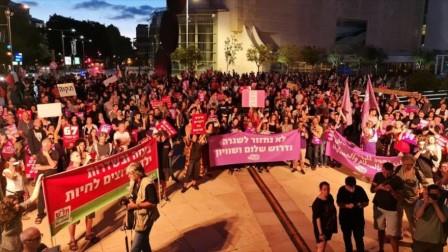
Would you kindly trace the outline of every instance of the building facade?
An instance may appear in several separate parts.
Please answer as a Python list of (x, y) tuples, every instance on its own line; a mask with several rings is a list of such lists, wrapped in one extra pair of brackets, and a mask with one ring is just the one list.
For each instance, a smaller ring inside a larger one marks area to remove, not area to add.
[[(226, 64), (224, 51), (226, 39), (236, 32), (238, 40), (243, 44), (243, 50), (237, 54), (236, 66), (230, 66), (229, 70), (234, 70), (241, 72), (256, 71), (256, 65), (246, 60), (246, 50), (256, 45), (267, 45), (274, 49), (284, 45), (313, 46), (327, 50), (332, 50), (336, 48), (342, 51), (359, 46), (372, 46), (384, 50), (388, 55), (400, 54), (410, 54), (421, 46), (425, 9), (425, 0), (419, 0), (308, 0), (284, 0), (280, 1), (264, 0), (189, 0), (188, 42), (197, 46), (203, 54), (203, 59), (199, 64), (198, 68), (203, 69), (212, 68), (218, 70), (226, 70)], [(178, 15), (179, 23), (179, 46), (186, 46), (186, 14)], [(180, 69), (174, 63), (173, 70)], [(433, 1), (448, 1), (444, 0), (429, 0)]]

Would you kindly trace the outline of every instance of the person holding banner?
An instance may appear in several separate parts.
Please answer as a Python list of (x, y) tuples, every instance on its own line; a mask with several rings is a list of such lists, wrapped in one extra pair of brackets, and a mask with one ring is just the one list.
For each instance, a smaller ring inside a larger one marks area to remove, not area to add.
[(312, 169), (315, 169), (323, 165), (323, 160), (322, 141), (323, 129), (321, 125), (320, 124), (320, 118), (317, 116), (312, 119), (310, 130), (311, 134), (312, 153), (312, 157), (311, 164)]
[(362, 150), (373, 155), (376, 155), (376, 151), (378, 138), (378, 132), (377, 134), (379, 123), (375, 124), (374, 125), (372, 121), (367, 121), (365, 127), (363, 128), (362, 135)]
[[(58, 165), (59, 155), (57, 151), (53, 150), (52, 146), (52, 142), (47, 138), (42, 141), (42, 147), (41, 151), (37, 154), (36, 159), (36, 168), (38, 171), (38, 175), (43, 174), (43, 176), (49, 176), (57, 173), (57, 169)], [(45, 205), (43, 191), (44, 190), (40, 190), (37, 207), (38, 212), (37, 216), (35, 220), (35, 224), (40, 224), (45, 216)]]
[(170, 167), (169, 160), (172, 147), (168, 137), (168, 134), (164, 131), (158, 132), (156, 137), (157, 141), (158, 165), (159, 163), (158, 172), (159, 170), (158, 181), (161, 187), (161, 193), (158, 195), (161, 195), (163, 199), (168, 200), (166, 193), (166, 181), (172, 176), (172, 172), (170, 171)]
[(183, 194), (187, 191), (190, 186), (194, 188), (195, 190), (199, 190), (198, 183), (199, 178), (200, 180), (200, 170), (202, 154), (202, 149), (205, 144), (207, 140), (205, 135), (192, 135), (189, 142), (190, 148), (190, 152), (188, 162), (186, 173), (184, 180), (184, 184), (181, 191)]
[(158, 202), (157, 190), (151, 178), (146, 176), (143, 166), (139, 163), (132, 163), (127, 167), (126, 171), (133, 186), (131, 190), (131, 196), (126, 208), (129, 210), (133, 210), (135, 217), (135, 226), (134, 224), (135, 236), (132, 245), (131, 252), (152, 252), (149, 240), (150, 232), (154, 223), (160, 216), (157, 206)]
[[(92, 214), (87, 215), (85, 219), (86, 230), (85, 239), (89, 241), (91, 241), (95, 239), (95, 235), (92, 230), (93, 224), (93, 220), (95, 216), (95, 213), (90, 213)], [(69, 237), (70, 235), (69, 249), (72, 251), (77, 251), (78, 247), (76, 237), (76, 225), (79, 224), (79, 221), (77, 222), (69, 225)], [(70, 159), (71, 163), (68, 168), (67, 166), (67, 171), (73, 170), (78, 168), (82, 166), (82, 158), (80, 152), (76, 151), (73, 151), (70, 156)], [(78, 145), (76, 149), (79, 149)]]

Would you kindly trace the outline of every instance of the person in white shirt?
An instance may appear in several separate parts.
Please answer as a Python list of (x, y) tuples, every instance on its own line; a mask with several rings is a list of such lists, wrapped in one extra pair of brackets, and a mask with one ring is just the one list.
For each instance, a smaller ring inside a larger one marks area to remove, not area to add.
[(127, 150), (131, 142), (131, 138), (129, 132), (126, 131), (126, 127), (124, 122), (120, 122), (118, 126), (118, 130), (114, 133), (114, 137), (113, 137), (115, 145), (123, 150)]
[(22, 162), (17, 161), (15, 157), (11, 157), (7, 163), (7, 167), (3, 170), (2, 174), (6, 179), (6, 196), (12, 195), (16, 195), (18, 197), (19, 203), (23, 202), (25, 198), (26, 191), (25, 182), (26, 176), (25, 178)]

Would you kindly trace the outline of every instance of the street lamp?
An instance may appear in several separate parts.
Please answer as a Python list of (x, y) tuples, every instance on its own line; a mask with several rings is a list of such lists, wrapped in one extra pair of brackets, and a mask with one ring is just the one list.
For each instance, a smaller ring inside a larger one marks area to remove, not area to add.
[(11, 17), (12, 17), (14, 13), (8, 8), (6, 8), (5, 13), (7, 23), (9, 39), (9, 49), (11, 53), (11, 70), (13, 70), (13, 53), (12, 40), (11, 23)]
[(65, 64), (65, 46), (64, 39), (65, 35), (64, 37), (64, 32), (69, 31), (73, 33), (77, 31), (73, 28), (69, 29), (58, 29), (48, 28), (49, 31), (59, 31), (61, 35), (62, 54), (63, 60)]

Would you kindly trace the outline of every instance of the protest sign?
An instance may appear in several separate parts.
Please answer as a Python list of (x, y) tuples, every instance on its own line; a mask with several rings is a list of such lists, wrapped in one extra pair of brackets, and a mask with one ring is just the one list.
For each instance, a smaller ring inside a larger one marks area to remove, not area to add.
[(291, 90), (297, 90), (298, 89), (298, 85), (297, 84), (292, 82), (288, 82), (287, 84), (287, 88)]
[(65, 126), (63, 129), (63, 144), (65, 148), (69, 149), (73, 148), (76, 142), (79, 138), (79, 128), (80, 127), (76, 126), (68, 125), (70, 126)]
[(118, 77), (116, 75), (112, 75), (112, 76), (103, 81), (103, 84), (107, 87), (111, 84), (116, 82), (118, 81)]
[(376, 156), (369, 153), (365, 152), (351, 142), (344, 138), (341, 134), (336, 131), (332, 131), (329, 135), (329, 139), (326, 145), (326, 155), (334, 159), (339, 162), (346, 167), (367, 177), (373, 179), (374, 175), (378, 172), (380, 172), (384, 163), (389, 162), (396, 166), (401, 165), (401, 156), (390, 157)]
[(192, 123), (191, 121), (192, 127), (192, 132), (190, 132), (194, 135), (199, 134), (205, 134), (206, 132), (205, 128), (207, 119), (207, 114), (193, 114), (192, 117)]
[(168, 135), (172, 137), (176, 135), (177, 133), (177, 132), (173, 126), (167, 121), (166, 120), (162, 120), (156, 125), (156, 129), (160, 131), (162, 130), (168, 133)]
[(76, 90), (73, 83), (63, 83), (61, 84), (57, 84), (57, 86), (59, 93), (60, 97), (67, 97), (76, 96)]
[(292, 131), (285, 133), (268, 135), (254, 134), (242, 132), (212, 136), (209, 139), (209, 150), (210, 166), (220, 166), (234, 164), (249, 163), (272, 162), (291, 160), (297, 160), (300, 156), (300, 134), (296, 131)]
[(171, 108), (172, 105), (171, 98), (170, 96), (166, 96), (162, 97), (162, 103), (167, 104), (165, 105), (169, 108)]
[(152, 100), (151, 103), (152, 108), (158, 108), (162, 106), (163, 104), (164, 103), (160, 100)]
[(283, 98), (288, 98), (290, 95), (290, 90), (286, 88), (281, 90), (281, 94)]
[(38, 113), (38, 117), (41, 118), (58, 117), (62, 115), (62, 108), (61, 103), (50, 103), (46, 104), (38, 104), (37, 107)]
[(146, 140), (142, 143), (126, 151), (119, 153), (100, 161), (85, 166), (80, 168), (68, 171), (51, 176), (45, 178), (43, 182), (43, 191), (45, 198), (46, 207), (52, 236), (66, 227), (70, 224), (77, 222), (89, 214), (111, 203), (116, 201), (128, 193), (129, 178), (126, 174), (126, 169), (130, 163), (140, 162), (148, 175), (157, 176), (157, 169), (158, 165), (157, 154), (157, 142), (153, 139), (151, 140)]
[(264, 107), (265, 103), (265, 99), (266, 95), (264, 90), (244, 90), (242, 93), (242, 106), (245, 107), (253, 107), (251, 108), (258, 107)]

